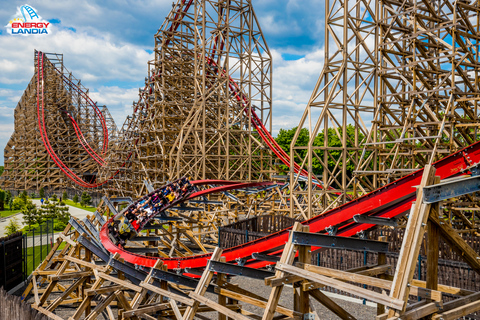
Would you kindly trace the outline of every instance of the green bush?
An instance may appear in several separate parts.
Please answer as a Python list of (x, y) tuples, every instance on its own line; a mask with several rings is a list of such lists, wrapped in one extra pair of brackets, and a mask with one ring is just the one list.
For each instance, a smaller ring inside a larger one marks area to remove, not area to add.
[(54, 230), (57, 231), (63, 231), (65, 229), (68, 222), (67, 223), (63, 221), (55, 221), (54, 224)]
[(79, 202), (79, 198), (77, 194), (76, 193), (72, 200), (75, 204)]
[(91, 197), (87, 192), (83, 192), (81, 196), (81, 205), (84, 206), (84, 207), (89, 205), (91, 201)]
[(67, 193), (65, 190), (62, 195), (62, 200), (67, 200)]
[(20, 226), (16, 218), (12, 218), (9, 220), (9, 224), (5, 227), (5, 232), (7, 236), (8, 236), (17, 232), (20, 231)]
[(12, 203), (12, 206), (13, 210), (18, 210), (22, 209), (25, 205), (27, 203), (23, 199), (19, 197), (15, 197)]
[(45, 192), (43, 186), (39, 191), (39, 195), (41, 198), (45, 198)]
[(56, 194), (53, 194), (51, 198), (53, 202), (54, 201), (57, 201), (58, 199)]

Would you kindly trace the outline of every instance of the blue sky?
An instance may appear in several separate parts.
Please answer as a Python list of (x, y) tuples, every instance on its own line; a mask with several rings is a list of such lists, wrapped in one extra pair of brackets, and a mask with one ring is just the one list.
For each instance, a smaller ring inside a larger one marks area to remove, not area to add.
[[(153, 36), (172, 7), (172, 0), (148, 1), (75, 1), (71, 0), (61, 1), (45, 0), (28, 2), (43, 19), (52, 22), (51, 34), (39, 36), (15, 36), (8, 34), (5, 27), (15, 15), (19, 7), (28, 3), (13, 0), (3, 2), (0, 8), (0, 150), (3, 150), (13, 130), (15, 107), (34, 72), (33, 61), (34, 49), (49, 52), (63, 53), (65, 66), (88, 88), (94, 101), (107, 105), (117, 124), (121, 126), (126, 116), (131, 113), (131, 105), (143, 83), (147, 70), (147, 61), (152, 58)], [(316, 0), (252, 0), (261, 27), (273, 57), (273, 135), (281, 128), (290, 128), (297, 125), (323, 66), (324, 22), (324, 2)], [(4, 159), (0, 156), (0, 166)]]

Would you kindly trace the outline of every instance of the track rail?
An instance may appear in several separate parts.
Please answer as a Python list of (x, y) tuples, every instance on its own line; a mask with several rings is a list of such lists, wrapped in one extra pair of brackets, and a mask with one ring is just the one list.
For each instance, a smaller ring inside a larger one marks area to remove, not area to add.
[[(310, 232), (321, 232), (330, 226), (338, 226), (337, 236), (351, 236), (362, 230), (366, 230), (374, 226), (370, 224), (361, 224), (353, 222), (353, 216), (357, 214), (370, 215), (389, 218), (396, 217), (406, 213), (415, 199), (415, 186), (420, 184), (423, 168), (415, 172), (385, 186), (363, 196), (301, 223), (310, 227)], [(239, 258), (246, 258), (246, 266), (258, 268), (272, 263), (265, 261), (258, 261), (250, 258), (252, 253), (275, 255), (281, 252), (284, 244), (288, 240), (289, 228), (270, 235), (235, 247), (225, 249), (222, 254), (228, 262), (234, 262)], [(204, 268), (211, 254), (206, 254), (177, 258), (160, 258), (147, 257), (131, 253), (115, 246), (109, 239), (105, 225), (100, 232), (101, 242), (108, 251), (112, 253), (118, 252), (123, 259), (134, 264), (152, 267), (158, 259), (162, 260), (169, 268)], [(480, 163), (480, 141), (438, 161), (433, 165), (436, 169), (436, 175), (444, 179), (468, 173), (471, 163)], [(206, 190), (203, 194), (215, 192), (219, 190)], [(192, 194), (189, 199), (196, 198), (199, 194)], [(228, 187), (241, 186), (233, 184)]]

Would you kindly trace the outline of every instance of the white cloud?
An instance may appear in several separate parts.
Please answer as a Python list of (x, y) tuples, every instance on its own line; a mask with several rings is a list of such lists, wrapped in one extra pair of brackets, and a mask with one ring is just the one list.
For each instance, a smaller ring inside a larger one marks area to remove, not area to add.
[(132, 114), (132, 102), (138, 100), (138, 88), (124, 89), (120, 88), (117, 86), (102, 86), (90, 92), (90, 96), (92, 100), (97, 102), (97, 105), (106, 105), (110, 113), (114, 119), (116, 124), (119, 128), (122, 126), (126, 116)]
[[(107, 35), (101, 37), (89, 35), (85, 33), (78, 33), (68, 30), (60, 30), (54, 26), (48, 36), (36, 37), (32, 36), (26, 37), (6, 35), (0, 37), (0, 82), (8, 84), (23, 83), (27, 82), (33, 74), (34, 69), (33, 54), (35, 49), (46, 52), (64, 53), (64, 65), (74, 72), (75, 76), (85, 81), (103, 81), (112, 80), (129, 81), (141, 79), (146, 72), (146, 62), (153, 57), (142, 47), (126, 43), (116, 43)], [(11, 48), (19, 48), (14, 50)]]
[(280, 128), (288, 129), (298, 125), (307, 104), (323, 67), (324, 53), (324, 48), (317, 49), (298, 60), (283, 60), (281, 54), (278, 50), (271, 50), (274, 68), (273, 71), (273, 135), (277, 134)]

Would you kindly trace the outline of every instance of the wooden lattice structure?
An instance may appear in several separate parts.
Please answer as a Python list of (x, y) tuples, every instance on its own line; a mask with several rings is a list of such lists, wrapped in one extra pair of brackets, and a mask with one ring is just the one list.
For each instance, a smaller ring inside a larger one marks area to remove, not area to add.
[(250, 119), (251, 110), (255, 110), (265, 126), (271, 130), (271, 56), (250, 1), (205, 1), (178, 1), (155, 36), (155, 59), (148, 63), (148, 75), (145, 79), (145, 88), (140, 89), (138, 102), (134, 102), (132, 115), (128, 117), (122, 129), (123, 137), (115, 152), (110, 159), (111, 168), (115, 170), (128, 160), (128, 165), (117, 178), (114, 187), (115, 191), (132, 192), (137, 196), (143, 192), (143, 180), (148, 180), (156, 188), (165, 182), (183, 176), (193, 179), (221, 179), (241, 181), (253, 181), (268, 178), (272, 170), (272, 157), (267, 147), (255, 132)]
[[(309, 169), (320, 164), (324, 169), (318, 177), (325, 184), (325, 188), (294, 193), (297, 198), (306, 195), (309, 203), (306, 208), (309, 216), (317, 215), (329, 206), (341, 204), (395, 180), (478, 140), (478, 98), (479, 56), (477, 52), (479, 28), (479, 4), (462, 1), (364, 1), (350, 2), (331, 0), (326, 2), (325, 64), (299, 126), (309, 128), (311, 136), (307, 151), (302, 158), (302, 147), (295, 147), (296, 136), (291, 151), (299, 157), (303, 168)], [(339, 142), (334, 147), (328, 137), (329, 130)], [(474, 206), (471, 197), (460, 209)], [(322, 145), (316, 145), (314, 139), (320, 133)], [(292, 174), (291, 182), (297, 181)]]
[[(5, 148), (4, 155), (5, 170), (2, 176), (2, 188), (6, 189), (21, 190), (63, 190), (68, 186), (74, 185), (64, 174), (56, 164), (47, 150), (39, 129), (39, 113), (37, 92), (39, 88), (38, 77), (40, 71), (43, 75), (43, 97), (45, 104), (44, 112), (45, 118), (45, 127), (50, 143), (55, 150), (58, 158), (80, 177), (89, 182), (95, 182), (100, 165), (93, 160), (78, 138), (69, 116), (75, 120), (83, 135), (93, 149), (98, 150), (103, 149), (104, 137), (99, 118), (87, 102), (88, 90), (82, 86), (81, 81), (75, 78), (65, 67), (63, 63), (63, 54), (45, 54), (43, 69), (39, 67), (37, 52), (35, 52), (35, 72), (14, 111), (15, 122), (14, 131)], [(105, 124), (108, 129), (110, 145), (115, 141), (116, 131), (116, 126), (107, 108), (103, 106), (100, 110), (105, 120)]]

